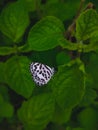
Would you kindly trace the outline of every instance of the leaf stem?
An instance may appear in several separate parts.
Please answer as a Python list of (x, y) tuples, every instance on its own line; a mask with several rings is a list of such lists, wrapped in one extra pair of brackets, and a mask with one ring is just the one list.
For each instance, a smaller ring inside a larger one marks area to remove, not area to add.
[(18, 55), (19, 51), (18, 48), (19, 47), (15, 44), (13, 48), (14, 48), (14, 54), (17, 55)]
[(75, 30), (76, 26), (76, 21), (80, 14), (83, 7), (83, 5), (85, 1), (86, 0), (81, 0), (81, 2), (79, 8), (75, 17), (71, 25), (69, 26), (67, 31), (66, 34), (65, 34), (67, 39), (71, 41), (72, 35)]
[[(85, 0), (81, 0), (80, 5), (77, 11), (77, 13), (71, 25), (69, 26), (67, 31), (65, 35), (67, 39), (68, 40), (74, 43), (75, 41), (76, 43), (76, 38), (74, 37), (73, 36), (74, 31), (75, 33), (76, 25), (76, 21), (80, 14), (83, 8), (83, 7)], [(70, 55), (72, 59), (75, 59), (76, 57), (80, 58), (81, 53), (79, 51), (77, 54), (73, 54), (77, 52), (70, 51)]]

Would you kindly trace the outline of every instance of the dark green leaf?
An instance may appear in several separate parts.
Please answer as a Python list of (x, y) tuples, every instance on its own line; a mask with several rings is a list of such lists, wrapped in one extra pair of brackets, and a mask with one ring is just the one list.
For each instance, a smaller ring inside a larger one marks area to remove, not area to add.
[(83, 128), (77, 127), (75, 128), (67, 127), (66, 130), (86, 130)]
[[(41, 0), (25, 0), (26, 3), (26, 5), (28, 9), (28, 11), (32, 11), (32, 12), (37, 10), (39, 8)], [(21, 0), (23, 1), (25, 1), (23, 0)]]
[(61, 39), (60, 46), (64, 49), (73, 50), (77, 50), (79, 48), (79, 44), (73, 43), (65, 39), (63, 39), (62, 41)]
[(9, 96), (8, 89), (5, 85), (1, 84), (0, 87), (0, 93), (3, 97), (4, 100), (8, 102), (9, 102)]
[(96, 32), (96, 34), (90, 38), (90, 41), (88, 45), (85, 45), (83, 50), (84, 52), (97, 51), (98, 49), (98, 32)]
[(57, 55), (56, 60), (58, 65), (61, 65), (66, 64), (71, 61), (71, 57), (66, 53), (65, 52), (61, 52)]
[(62, 109), (57, 105), (56, 104), (55, 111), (55, 112), (53, 116), (53, 122), (61, 125), (62, 124), (63, 124), (69, 121), (71, 116), (72, 110), (73, 109)]
[[(67, 1), (63, 2), (65, 1), (61, 1), (55, 0), (56, 1), (52, 0), (48, 0), (50, 1), (47, 1), (47, 3), (43, 5), (42, 10), (43, 8), (43, 15), (46, 16), (54, 16), (62, 20), (63, 21), (65, 21), (66, 19), (66, 21), (72, 18), (73, 18), (73, 15), (74, 17), (79, 5), (79, 1)], [(70, 7), (71, 3), (72, 5), (70, 9)]]
[(89, 86), (87, 86), (85, 90), (85, 93), (81, 102), (80, 101), (80, 106), (88, 106), (92, 104), (92, 102), (93, 104), (96, 98), (97, 98), (97, 94), (95, 90), (94, 90)]
[(15, 52), (14, 48), (8, 47), (0, 47), (0, 55), (3, 56), (8, 55), (14, 53), (15, 53)]
[(31, 51), (31, 49), (29, 45), (30, 44), (25, 44), (22, 46), (18, 47), (18, 49), (19, 51), (25, 53), (23, 52), (27, 52)]
[(86, 72), (89, 76), (90, 78), (91, 76), (92, 83), (93, 81), (92, 86), (93, 88), (97, 88), (98, 90), (98, 71), (97, 73), (98, 67), (98, 53), (90, 53), (92, 54), (88, 54), (90, 55), (90, 59), (87, 65), (86, 66)]
[(86, 108), (79, 113), (78, 116), (78, 120), (82, 128), (83, 126), (84, 130), (93, 130), (93, 129), (97, 130), (97, 125), (98, 119), (97, 118), (98, 116), (96, 110), (93, 108), (90, 107)]
[(97, 32), (98, 34), (98, 15), (96, 11), (91, 9), (88, 10), (82, 13), (79, 17), (76, 22), (76, 36), (79, 41), (87, 40), (88, 39), (92, 36), (94, 36)]
[(3, 101), (3, 97), (0, 93), (0, 104), (2, 104), (4, 100)]
[(78, 128), (74, 128), (71, 130), (86, 130), (84, 128), (76, 127)]
[(53, 48), (59, 45), (60, 44), (60, 40), (63, 39), (64, 39), (63, 32), (64, 34), (64, 27), (61, 21), (55, 17), (51, 16), (46, 16), (48, 17), (44, 18), (35, 25), (32, 28), (29, 34), (28, 39), (28, 43), (31, 50), (41, 51), (46, 50), (52, 49)]
[(4, 102), (0, 104), (0, 117), (12, 117), (14, 112), (13, 106), (9, 103), (5, 102)]
[(37, 128), (45, 128), (45, 127), (49, 122), (52, 118), (52, 117), (54, 110), (54, 100), (51, 94), (47, 93), (48, 94), (41, 94), (37, 96), (34, 96), (26, 102), (23, 103), (21, 108), (19, 109), (18, 114), (19, 118), (24, 124), (25, 125), (33, 129), (35, 128), (39, 129)]
[[(55, 98), (60, 107), (68, 109), (66, 108), (72, 108), (78, 104), (83, 96), (84, 95), (85, 81), (84, 77), (85, 77), (84, 73), (83, 71), (85, 70), (82, 71), (83, 68), (84, 70), (82, 63), (80, 66), (77, 62), (72, 65), (70, 66), (65, 65), (61, 66), (59, 66), (57, 74), (55, 74), (54, 79), (52, 83), (52, 86), (53, 92), (55, 96)], [(81, 71), (80, 69), (81, 68)]]
[(5, 64), (1, 62), (0, 63), (0, 82), (3, 83), (5, 82)]
[(6, 79), (9, 86), (10, 87), (14, 90), (19, 94), (27, 98), (31, 96), (33, 88), (34, 88), (34, 86), (31, 76), (29, 68), (30, 62), (27, 58), (28, 57), (20, 56), (15, 56), (11, 58), (7, 61), (5, 66), (7, 67), (5, 69), (7, 73), (6, 75), (7, 77), (7, 79)]
[(45, 2), (49, 3), (47, 4), (55, 3), (59, 1), (57, 0), (50, 0)]
[(17, 42), (21, 37), (24, 33), (25, 31), (25, 30), (29, 24), (29, 20), (28, 13), (26, 10), (25, 4), (19, 2), (15, 2), (13, 3), (12, 3), (6, 6), (6, 8), (4, 8), (1, 14), (0, 19), (0, 29), (4, 35), (5, 35), (10, 38), (13, 42)]

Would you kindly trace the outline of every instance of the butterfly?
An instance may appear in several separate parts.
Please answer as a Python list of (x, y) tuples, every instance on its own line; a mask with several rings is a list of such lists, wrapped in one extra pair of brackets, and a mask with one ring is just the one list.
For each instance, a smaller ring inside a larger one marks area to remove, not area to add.
[(54, 72), (54, 68), (50, 68), (50, 67), (41, 63), (36, 62), (32, 62), (30, 66), (30, 70), (34, 81), (37, 85), (42, 86), (48, 83), (52, 76), (53, 76)]

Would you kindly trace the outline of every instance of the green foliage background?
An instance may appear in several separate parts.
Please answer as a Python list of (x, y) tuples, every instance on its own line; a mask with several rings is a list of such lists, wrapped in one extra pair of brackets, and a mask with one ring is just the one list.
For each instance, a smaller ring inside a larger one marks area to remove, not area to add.
[[(11, 0), (9, 1), (5, 0), (1, 0), (0, 3), (0, 130), (66, 130), (98, 130), (98, 64), (98, 7), (94, 8), (93, 4), (98, 5), (98, 0), (92, 1), (86, 0), (85, 2), (82, 0), (77, 0), (73, 1), (69, 0), (16, 0), (18, 1)], [(38, 62), (49, 65), (50, 67), (54, 67), (56, 71), (53, 77), (49, 82), (49, 83), (41, 87), (37, 86), (32, 79), (30, 72), (30, 64), (33, 62)]]

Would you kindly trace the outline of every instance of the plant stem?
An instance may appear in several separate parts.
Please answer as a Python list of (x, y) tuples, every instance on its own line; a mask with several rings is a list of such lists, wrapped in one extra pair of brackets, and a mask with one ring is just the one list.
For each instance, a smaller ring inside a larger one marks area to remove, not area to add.
[(76, 21), (80, 14), (83, 7), (83, 5), (85, 1), (86, 0), (81, 0), (81, 2), (79, 8), (75, 17), (72, 23), (68, 28), (68, 29), (66, 33), (66, 38), (71, 41), (71, 36), (72, 38), (73, 31), (75, 31), (76, 25)]

